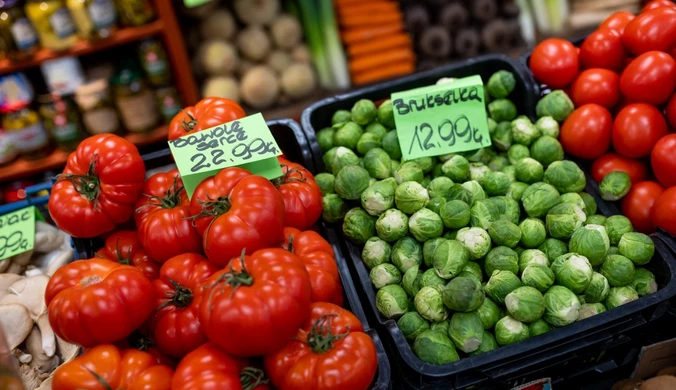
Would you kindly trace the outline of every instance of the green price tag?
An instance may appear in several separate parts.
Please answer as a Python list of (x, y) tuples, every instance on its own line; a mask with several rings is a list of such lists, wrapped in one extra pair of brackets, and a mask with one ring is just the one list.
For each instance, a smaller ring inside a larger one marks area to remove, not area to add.
[(213, 1), (211, 0), (185, 0), (183, 1), (186, 8), (191, 8), (196, 7), (201, 5)]
[(393, 93), (391, 97), (394, 109), (394, 117), (403, 158), (407, 160), (428, 156), (435, 156), (452, 153), (479, 149), (491, 145), (488, 129), (482, 79), (478, 75), (455, 80), (449, 83), (419, 88), (403, 92)]
[(37, 211), (34, 206), (31, 206), (0, 216), (0, 260), (4, 260), (13, 256), (32, 250), (34, 246), (35, 232), (35, 218)]
[(214, 175), (221, 170), (228, 167), (237, 166), (246, 169), (255, 174), (271, 179), (282, 176), (281, 168), (276, 157), (282, 154), (262, 115), (258, 113), (241, 119), (210, 128), (206, 130), (169, 141), (169, 146), (175, 160), (188, 196), (191, 197), (198, 184), (206, 178)]

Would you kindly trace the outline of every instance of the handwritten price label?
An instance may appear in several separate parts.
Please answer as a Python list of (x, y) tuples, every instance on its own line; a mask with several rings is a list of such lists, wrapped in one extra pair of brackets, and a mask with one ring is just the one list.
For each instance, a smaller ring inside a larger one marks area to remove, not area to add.
[(447, 83), (391, 94), (394, 110), (394, 116), (403, 159), (408, 160), (428, 156), (434, 156), (477, 149), (492, 145), (488, 129), (483, 87), (481, 76), (472, 76)]
[(262, 115), (258, 113), (238, 120), (220, 125), (206, 130), (169, 141), (169, 146), (175, 160), (189, 198), (199, 183), (206, 178), (227, 167), (238, 166), (248, 170), (255, 174), (271, 179), (281, 176), (282, 172), (276, 157), (282, 153), (265, 122)]
[(32, 250), (34, 246), (35, 232), (35, 219), (36, 211), (34, 205), (20, 210), (0, 216), (0, 260), (4, 260), (13, 256)]

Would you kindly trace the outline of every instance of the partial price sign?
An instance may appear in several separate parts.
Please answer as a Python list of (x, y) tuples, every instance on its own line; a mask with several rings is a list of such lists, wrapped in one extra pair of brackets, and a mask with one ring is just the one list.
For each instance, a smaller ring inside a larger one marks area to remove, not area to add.
[(32, 206), (0, 216), (0, 261), (33, 249), (35, 237), (35, 218), (37, 211), (34, 206)]
[(175, 160), (188, 196), (191, 197), (198, 184), (206, 178), (214, 175), (224, 168), (236, 166), (246, 169), (255, 174), (271, 179), (282, 176), (281, 168), (276, 157), (282, 153), (265, 122), (262, 115), (259, 113), (170, 141), (169, 146)]
[(397, 132), (404, 161), (427, 156), (434, 156), (478, 149), (491, 145), (488, 129), (483, 83), (479, 75), (453, 80), (452, 82), (395, 93), (391, 95)]

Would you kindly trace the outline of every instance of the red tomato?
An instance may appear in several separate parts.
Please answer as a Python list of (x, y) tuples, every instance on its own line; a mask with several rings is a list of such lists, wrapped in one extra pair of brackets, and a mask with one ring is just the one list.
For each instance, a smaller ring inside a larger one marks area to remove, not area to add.
[(132, 230), (118, 231), (111, 234), (106, 238), (104, 247), (96, 252), (96, 257), (103, 258), (117, 262), (121, 264), (132, 265), (139, 269), (151, 280), (155, 279), (159, 276), (160, 265), (149, 257), (143, 249), (139, 240), (137, 232)]
[(108, 260), (93, 258), (94, 259), (74, 261), (59, 268), (50, 279), (45, 291), (45, 302), (48, 306), (49, 321), (55, 333), (64, 340), (86, 347), (90, 347), (123, 339), (144, 323), (153, 309), (152, 285), (139, 269)]
[(676, 8), (676, 4), (671, 0), (653, 0), (647, 4), (643, 7), (642, 12), (643, 12), (654, 9), (663, 7), (667, 7)]
[(621, 96), (619, 88), (619, 82), (620, 78), (618, 74), (610, 70), (597, 68), (582, 71), (571, 86), (571, 92), (570, 96), (576, 107), (591, 103), (595, 103), (604, 107), (610, 110), (619, 102)]
[(586, 69), (593, 68), (600, 68), (618, 71), (624, 68), (624, 63), (627, 53), (624, 47), (619, 33), (614, 30), (607, 29), (605, 30), (598, 30), (590, 34), (584, 41), (580, 48), (580, 61), (581, 67)]
[(591, 168), (591, 173), (594, 180), (599, 184), (607, 174), (614, 171), (623, 171), (629, 175), (632, 183), (636, 183), (640, 181), (646, 180), (648, 174), (647, 169), (644, 163), (638, 160), (631, 159), (612, 153), (608, 153), (601, 156), (594, 161)]
[(214, 274), (205, 284), (204, 298), (200, 306), (200, 319), (209, 340), (229, 353), (239, 356), (250, 356), (263, 355), (275, 351), (296, 334), (297, 330), (309, 314), (309, 307), (312, 291), (308, 273), (302, 261), (296, 256), (281, 248), (260, 250), (242, 259), (234, 258), (227, 268)]
[(651, 218), (653, 226), (661, 228), (676, 236), (676, 211), (676, 187), (671, 187), (664, 191), (653, 205), (651, 212)]
[(273, 182), (282, 196), (284, 203), (285, 215), (284, 219), (286, 225), (303, 230), (308, 229), (314, 225), (322, 214), (322, 195), (321, 190), (315, 181), (311, 173), (301, 165), (294, 163), (282, 158), (278, 158), (284, 174), (283, 176), (274, 180)]
[(552, 88), (561, 88), (565, 87), (571, 83), (577, 75), (579, 67), (577, 50), (573, 44), (566, 40), (555, 38), (550, 38), (543, 41), (536, 46), (533, 51), (530, 58), (529, 64), (535, 78), (539, 81), (546, 84)]
[(597, 30), (613, 30), (621, 34), (623, 33), (625, 28), (628, 23), (632, 21), (636, 17), (631, 13), (626, 11), (617, 11), (604, 20), (599, 26)]
[(623, 214), (629, 219), (636, 230), (648, 234), (654, 232), (655, 228), (652, 223), (651, 218), (651, 208), (665, 189), (659, 184), (652, 181), (643, 181), (641, 182), (632, 182), (632, 186), (628, 194), (622, 199), (621, 208)]
[(199, 320), (199, 308), (202, 298), (203, 283), (219, 269), (210, 263), (202, 255), (191, 253), (186, 253), (173, 257), (162, 265), (159, 278), (153, 282), (156, 309), (150, 319), (157, 348), (162, 352), (170, 356), (180, 358), (204, 343), (208, 341)]
[(674, 94), (669, 100), (666, 107), (665, 112), (668, 122), (672, 129), (676, 129), (676, 94)]
[(378, 358), (373, 340), (366, 334), (359, 319), (350, 312), (330, 303), (312, 303), (310, 317), (298, 331), (297, 337), (288, 341), (281, 349), (264, 358), (266, 371), (275, 387), (280, 390), (311, 390), (322, 388), (365, 390), (370, 387), (377, 370)]
[(622, 73), (620, 80), (620, 87), (622, 92), (630, 99), (635, 102), (641, 102), (659, 105), (667, 101), (672, 94), (676, 85), (676, 60), (666, 53), (657, 51), (651, 51), (640, 55), (626, 67)]
[(656, 178), (663, 186), (668, 187), (676, 186), (676, 134), (672, 133), (660, 138), (656, 144), (655, 144), (651, 154), (651, 165)]
[(135, 331), (127, 338), (114, 343), (119, 349), (135, 349), (146, 352), (153, 356), (157, 363), (165, 365), (173, 369), (176, 367), (176, 363), (173, 358), (161, 352), (156, 348), (154, 338), (148, 334), (151, 332), (148, 329), (148, 324), (146, 321), (140, 328)]
[(659, 139), (667, 133), (667, 125), (665, 120), (661, 113), (654, 106), (643, 103), (634, 103), (626, 106), (618, 113), (613, 124), (612, 133), (612, 143), (616, 152), (626, 157), (635, 158), (639, 158), (649, 155)]
[(587, 159), (594, 159), (605, 153), (609, 149), (612, 124), (612, 118), (608, 110), (597, 104), (586, 104), (576, 109), (564, 122), (561, 128), (560, 137), (560, 141), (566, 152), (576, 157)]
[(669, 7), (663, 7), (643, 12), (627, 24), (622, 36), (622, 40), (626, 48), (635, 55), (638, 55), (650, 51), (658, 51), (669, 52), (676, 44), (676, 9)]
[(245, 117), (246, 113), (238, 103), (230, 99), (217, 97), (208, 97), (203, 99), (194, 106), (187, 107), (180, 111), (171, 121), (169, 125), (168, 139), (172, 140), (226, 123)]
[(57, 180), (52, 189), (48, 204), (50, 215), (58, 227), (73, 237), (91, 238), (112, 231), (116, 226), (129, 220), (133, 212), (133, 206), (141, 193), (145, 176), (145, 167), (137, 148), (128, 140), (112, 134), (100, 134), (88, 138), (81, 142), (76, 150), (69, 155), (68, 161), (63, 173), (57, 176)]

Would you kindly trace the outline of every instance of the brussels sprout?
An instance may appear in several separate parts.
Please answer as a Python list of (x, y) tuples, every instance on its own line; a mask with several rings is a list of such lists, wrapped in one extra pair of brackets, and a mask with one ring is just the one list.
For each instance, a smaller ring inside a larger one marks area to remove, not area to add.
[(498, 220), (499, 214), (499, 210), (496, 204), (490, 198), (485, 200), (480, 200), (475, 202), (470, 209), (470, 226), (486, 229), (489, 228), (494, 221)]
[(505, 246), (499, 246), (490, 250), (486, 256), (484, 267), (487, 274), (492, 275), (493, 271), (498, 270), (504, 270), (509, 271), (517, 275), (519, 270), (518, 261), (518, 256), (515, 251)]
[(382, 142), (382, 147), (388, 154), (392, 160), (400, 160), (402, 156), (398, 136), (396, 130), (391, 130), (383, 137)]
[(507, 153), (507, 157), (510, 164), (515, 165), (522, 160), (530, 157), (530, 153), (528, 147), (520, 144), (513, 144), (510, 148)]
[(591, 225), (591, 224), (604, 226), (605, 229), (605, 227), (606, 217), (601, 215), (596, 214), (594, 215), (588, 216), (587, 219), (584, 224), (587, 225)]
[(367, 268), (371, 269), (377, 265), (389, 262), (391, 254), (391, 246), (383, 240), (377, 237), (372, 237), (366, 242), (362, 251), (361, 257)]
[[(512, 143), (511, 123), (508, 121), (503, 121), (498, 124), (494, 132), (491, 136), (492, 145), (496, 149), (500, 151), (507, 151), (511, 147)], [(499, 170), (493, 168), (489, 162), (489, 167), (494, 170)]]
[(535, 288), (541, 292), (545, 292), (554, 284), (555, 278), (555, 274), (549, 267), (539, 264), (531, 264), (522, 271), (521, 279), (524, 285)]
[(470, 166), (468, 160), (464, 157), (460, 155), (454, 155), (442, 165), (442, 172), (445, 176), (449, 178), (455, 182), (463, 182), (469, 178)]
[(624, 197), (631, 189), (631, 181), (630, 177), (626, 172), (620, 171), (614, 171), (605, 175), (599, 186), (599, 191), (601, 195), (602, 199), (609, 201), (616, 201)]
[(459, 184), (455, 184), (450, 187), (446, 195), (446, 200), (448, 201), (455, 200), (459, 200), (464, 202), (468, 205), (472, 205), (473, 201), (473, 196), (471, 191), (465, 187)]
[(491, 274), (490, 278), (485, 287), (485, 293), (495, 302), (499, 304), (504, 304), (505, 297), (512, 291), (517, 288), (522, 286), (522, 284), (518, 277), (510, 271), (496, 270)]
[(519, 224), (519, 228), (521, 231), (521, 244), (526, 248), (536, 248), (541, 245), (544, 241), (546, 237), (546, 232), (545, 225), (540, 219), (536, 218), (526, 218)]
[(377, 181), (378, 183), (378, 180), (372, 177), (369, 180), (369, 186), (370, 186), (376, 183)]
[(582, 294), (589, 285), (592, 277), (593, 271), (592, 267), (587, 258), (578, 254), (572, 253), (562, 256), (567, 258), (560, 266), (560, 268), (554, 269), (557, 283), (569, 289), (576, 294)]
[(326, 221), (330, 223), (337, 222), (343, 219), (347, 213), (349, 209), (348, 205), (336, 194), (327, 194), (323, 196), (322, 201), (323, 210), (322, 213), (322, 218)]
[(608, 235), (611, 245), (618, 245), (621, 238), (624, 234), (633, 231), (633, 227), (630, 220), (626, 217), (621, 215), (614, 215), (607, 218), (604, 224), (604, 226)]
[(434, 287), (426, 286), (421, 288), (415, 296), (414, 301), (415, 308), (422, 317), (430, 321), (437, 322), (445, 320), (449, 314), (444, 306), (442, 296), (442, 289), (439, 287)]
[(413, 181), (408, 181), (400, 184), (395, 191), (395, 202), (398, 209), (407, 214), (412, 214), (421, 209), (422, 209), (429, 199), (428, 191), (421, 185), (417, 182)]
[(470, 163), (470, 173), (469, 175), (471, 180), (477, 181), (487, 173), (491, 171), (491, 170), (488, 166), (483, 164), (484, 163), (473, 162), (475, 163)]
[(408, 225), (409, 219), (404, 213), (397, 209), (388, 209), (376, 220), (375, 227), (378, 237), (388, 242), (393, 242), (405, 237), (408, 233)]
[(610, 247), (608, 251), (607, 255), (617, 254), (621, 254), (619, 252), (619, 248), (614, 246), (610, 246)]
[(611, 287), (609, 291), (608, 295), (605, 301), (605, 305), (608, 310), (614, 309), (614, 308), (638, 299), (639, 297), (638, 293), (630, 286), (624, 286), (622, 287)]
[(422, 246), (413, 238), (408, 236), (399, 240), (393, 245), (391, 257), (392, 262), (403, 274), (410, 268), (414, 266), (420, 266), (422, 263)]
[(471, 275), (477, 280), (481, 283), (483, 279), (483, 272), (481, 267), (478, 263), (474, 262), (470, 262), (464, 267), (463, 272), (466, 275)]
[(370, 133), (374, 134), (378, 136), (380, 140), (387, 134), (388, 130), (382, 124), (375, 122), (370, 124), (364, 129), (366, 133)]
[(560, 193), (575, 192), (581, 192), (585, 187), (586, 183), (586, 179), (582, 170), (574, 162), (566, 160), (561, 161), (556, 161), (550, 164), (544, 174), (544, 181), (549, 184), (553, 185)]
[(452, 240), (446, 240), (438, 245), (433, 254), (433, 266), (438, 276), (445, 279), (450, 279), (458, 275), (464, 268), (468, 262), (470, 257), (470, 253), (466, 246), (458, 241)]
[(551, 329), (547, 322), (542, 319), (539, 319), (529, 324), (528, 325), (530, 337), (535, 337), (545, 333), (549, 332)]
[(550, 116), (543, 116), (537, 120), (535, 124), (538, 129), (543, 136), (547, 136), (555, 138), (559, 138), (560, 128), (558, 122)]
[(372, 283), (377, 290), (387, 285), (400, 283), (403, 277), (397, 267), (390, 263), (383, 263), (378, 265), (377, 265), (371, 269), (369, 276)]
[(421, 288), (420, 282), (422, 277), (423, 271), (419, 270), (419, 266), (413, 266), (406, 271), (402, 278), (402, 286), (405, 290), (409, 296), (414, 297)]
[(549, 261), (545, 253), (537, 249), (527, 249), (522, 252), (519, 256), (519, 269), (522, 273), (529, 265), (537, 264), (549, 267)]
[(347, 122), (351, 120), (351, 115), (350, 111), (346, 110), (338, 110), (333, 114), (331, 122), (332, 125), (341, 124)]
[(429, 209), (437, 214), (441, 215), (441, 209), (446, 203), (447, 202), (445, 198), (437, 196), (438, 197), (433, 197), (427, 202), (425, 207)]
[(470, 353), (478, 349), (482, 341), (484, 330), (483, 325), (479, 316), (476, 312), (472, 312), (468, 313), (456, 313), (451, 317), (449, 331), (449, 335), (456, 347), (466, 353)]
[(471, 192), (473, 201), (486, 199), (487, 197), (482, 186), (480, 185), (478, 181), (474, 180), (470, 180), (463, 183), (462, 186)]
[(491, 160), (488, 165), (489, 169), (493, 171), (499, 171), (504, 168), (504, 167), (509, 166), (509, 162), (507, 158), (504, 156), (498, 155), (491, 159)]
[[(534, 141), (540, 137), (540, 132), (538, 128), (527, 118), (520, 119), (518, 118), (511, 122), (511, 126), (512, 138), (514, 143), (522, 145), (526, 147), (530, 146)], [(517, 145), (513, 145), (512, 148), (515, 146)]]
[(498, 345), (503, 346), (509, 345), (523, 341), (530, 337), (528, 326), (510, 316), (505, 316), (496, 323), (495, 328), (495, 335)]
[(546, 167), (555, 162), (563, 160), (564, 156), (564, 151), (562, 146), (558, 140), (549, 136), (542, 136), (533, 142), (530, 148), (531, 157), (539, 162)]
[(380, 181), (382, 182), (377, 182), (368, 187), (361, 195), (361, 205), (371, 216), (378, 216), (394, 206), (394, 190), (390, 184)]
[(432, 171), (432, 176), (435, 178), (443, 176), (443, 172), (442, 169), (443, 163), (436, 163)]
[(430, 329), (430, 324), (416, 312), (411, 311), (406, 313), (397, 321), (397, 325), (406, 339), (410, 341), (414, 341), (418, 335), (425, 331)]
[(656, 280), (654, 274), (650, 271), (646, 269), (642, 268), (636, 268), (633, 279), (630, 285), (634, 290), (636, 290), (639, 296), (644, 296), (653, 293), (657, 291), (657, 285)]
[(511, 222), (516, 225), (519, 221), (521, 212), (519, 203), (513, 199), (507, 196), (497, 196), (486, 200), (492, 203), (497, 208), (498, 212), (497, 216), (497, 220), (503, 220)]
[(499, 308), (490, 298), (486, 297), (483, 301), (481, 305), (476, 311), (482, 323), (483, 328), (487, 330), (493, 328), (496, 323), (502, 316)]
[(438, 276), (435, 270), (433, 268), (427, 270), (422, 274), (420, 282), (420, 288), (427, 287), (437, 287), (442, 288), (446, 285), (446, 280)]
[(430, 176), (426, 175), (423, 178), (422, 182), (420, 183), (423, 188), (427, 188), (429, 185), (432, 179)]
[(481, 284), (475, 279), (471, 277), (465, 277), (459, 276), (452, 279), (446, 286), (442, 288), (442, 296), (444, 304), (448, 309), (458, 312), (470, 312), (476, 310), (481, 306), (485, 296)]
[(409, 231), (413, 237), (419, 241), (423, 242), (427, 240), (439, 237), (442, 235), (444, 225), (440, 216), (426, 208), (422, 208), (409, 217)]
[(568, 253), (568, 247), (565, 242), (554, 238), (548, 238), (537, 248), (545, 254), (550, 262), (556, 258), (567, 253)]
[(584, 290), (585, 301), (589, 303), (594, 303), (601, 302), (606, 299), (610, 287), (608, 281), (605, 276), (597, 272), (593, 272), (591, 281), (589, 285), (585, 291)]
[(455, 240), (457, 235), (457, 231), (460, 229), (450, 229), (452, 230), (447, 230), (443, 235), (442, 237), (449, 240)]
[(330, 194), (334, 193), (335, 176), (329, 173), (320, 173), (315, 176), (315, 181), (318, 185), (323, 195)]
[(506, 121), (510, 121), (517, 117), (517, 109), (513, 102), (507, 99), (500, 98), (490, 102), (487, 106), (489, 115), (491, 118), (498, 122)]
[[(381, 147), (382, 143), (382, 137), (377, 135), (377, 134), (365, 132), (361, 136), (358, 141), (356, 147), (357, 152), (361, 155), (365, 155), (371, 150)], [(389, 168), (389, 154), (388, 156), (388, 170)]]
[(359, 140), (363, 133), (363, 129), (357, 123), (353, 122), (346, 122), (339, 128), (335, 131), (333, 139), (333, 144), (336, 146), (342, 146), (348, 148), (352, 150), (356, 149), (357, 144)]
[(353, 121), (360, 125), (364, 126), (374, 121), (377, 115), (377, 109), (375, 105), (372, 101), (365, 99), (361, 99), (355, 103), (351, 110), (351, 116)]
[[(360, 161), (358, 156), (351, 150), (345, 147), (340, 146), (331, 150), (325, 154), (325, 165), (330, 168), (331, 172), (336, 176), (342, 168), (346, 166), (358, 165)], [(332, 154), (331, 151), (335, 151)]]
[(446, 202), (440, 209), (440, 216), (443, 223), (447, 228), (455, 229), (465, 227), (469, 223), (470, 217), (470, 208), (466, 203), (460, 200), (452, 200)]
[(484, 257), (491, 250), (491, 240), (488, 232), (483, 229), (476, 227), (469, 228), (464, 228), (459, 230), (455, 239), (465, 245), (469, 251), (471, 259), (479, 259)]
[(398, 318), (400, 317), (409, 310), (408, 303), (408, 298), (404, 289), (399, 284), (391, 284), (379, 289), (376, 295), (376, 307), (381, 314), (387, 318)]
[(424, 180), (424, 174), (422, 170), (416, 163), (411, 161), (406, 162), (402, 163), (400, 167), (394, 173), (394, 177), (398, 184), (409, 181), (414, 181), (420, 183)]
[(539, 182), (530, 185), (523, 193), (521, 200), (525, 211), (531, 217), (540, 217), (545, 216), (550, 209), (558, 204), (560, 196), (559, 193), (554, 186), (543, 182)]
[(317, 132), (316, 136), (321, 152), (324, 153), (330, 149), (334, 147), (333, 141), (334, 133), (335, 135), (335, 130), (331, 128), (324, 128)]
[(525, 192), (526, 188), (528, 188), (528, 184), (520, 182), (512, 182), (509, 187), (505, 195), (517, 201), (520, 201), (524, 192)]
[(493, 136), (497, 128), (498, 123), (494, 120), (491, 118), (487, 118), (487, 121), (489, 133), (490, 136)]
[(509, 221), (500, 219), (492, 223), (488, 229), (489, 234), (493, 243), (496, 245), (512, 248), (516, 247), (521, 239), (522, 233), (518, 226)]
[(525, 183), (532, 184), (542, 180), (544, 170), (542, 165), (537, 160), (528, 157), (523, 159), (517, 163), (515, 169), (516, 179), (520, 181)]
[(635, 269), (634, 264), (631, 260), (621, 255), (613, 254), (615, 255), (608, 255), (601, 266), (600, 272), (607, 280), (611, 287), (622, 287), (630, 284), (634, 278)]
[(574, 111), (575, 107), (573, 103), (565, 92), (561, 90), (555, 90), (539, 100), (536, 106), (536, 115), (540, 118), (546, 116), (550, 116), (558, 122), (562, 122)]
[(622, 235), (619, 241), (618, 248), (620, 254), (630, 259), (637, 265), (643, 265), (648, 263), (651, 259), (655, 250), (654, 244), (651, 238), (643, 233), (631, 232), (627, 232)]
[(585, 216), (586, 214), (586, 205), (583, 200), (579, 193), (565, 193), (565, 194), (561, 194), (560, 199), (560, 203), (566, 203), (574, 205), (578, 207), (585, 212)]
[(363, 192), (368, 188), (369, 182), (369, 174), (365, 169), (357, 165), (351, 165), (345, 167), (337, 174), (334, 185), (335, 192), (342, 198), (348, 200), (354, 200), (359, 199)]
[(564, 203), (553, 207), (547, 214), (546, 219), (546, 227), (548, 232), (551, 237), (561, 239), (569, 239), (577, 229), (581, 227), (586, 219), (584, 211), (580, 208), (571, 204)]
[(549, 288), (544, 295), (545, 305), (545, 311), (542, 318), (548, 323), (554, 326), (559, 327), (568, 325), (574, 322), (578, 319), (581, 306), (579, 299), (574, 293), (565, 287), (556, 285)]
[(475, 356), (487, 352), (497, 349), (499, 347), (492, 333), (484, 331), (481, 343), (477, 349), (469, 354), (471, 356)]
[(446, 319), (446, 320), (439, 322), (432, 323), (430, 326), (430, 329), (436, 331), (440, 332), (447, 335), (450, 327), (450, 320)]
[(580, 321), (595, 315), (600, 314), (606, 311), (606, 307), (601, 303), (586, 303), (581, 306), (579, 313), (578, 321)]
[(604, 260), (610, 247), (610, 243), (604, 227), (601, 225), (596, 225), (590, 224), (576, 230), (572, 236), (569, 243), (569, 250), (584, 256), (588, 258), (592, 266), (600, 265)]
[(361, 208), (357, 207), (348, 211), (344, 218), (342, 229), (346, 237), (355, 243), (364, 244), (367, 240), (375, 235), (375, 222), (373, 218)]
[[(384, 179), (389, 177), (392, 175), (391, 166), (391, 160), (388, 154), (382, 149), (376, 147), (367, 151), (363, 159), (364, 167), (371, 177), (378, 179)], [(364, 135), (370, 134), (368, 132)]]
[(508, 189), (511, 182), (509, 178), (505, 173), (501, 172), (493, 172), (491, 171), (482, 177), (479, 182), (484, 189), (487, 194), (491, 196), (502, 195), (506, 194)]
[(516, 178), (516, 167), (513, 165), (508, 165), (504, 167), (499, 171), (505, 174), (509, 180), (510, 185), (513, 182), (517, 181)]
[(545, 309), (544, 302), (544, 298), (540, 291), (535, 288), (527, 286), (523, 286), (514, 290), (506, 296), (505, 303), (507, 310), (510, 316), (519, 321), (526, 322), (531, 322), (536, 320), (541, 317)]
[(433, 179), (430, 183), (427, 188), (430, 198), (440, 197), (445, 199), (445, 197), (448, 191), (454, 184), (452, 180), (444, 176), (440, 176), (442, 177), (437, 177)]
[(583, 201), (585, 206), (584, 208), (585, 212), (588, 217), (595, 215), (597, 211), (597, 205), (595, 199), (589, 194), (585, 192), (580, 192), (579, 195)]
[(450, 339), (446, 334), (439, 331), (431, 330), (426, 330), (417, 336), (411, 348), (418, 358), (427, 363), (439, 365), (450, 363), (460, 359), (452, 341)]
[(424, 156), (425, 157), (420, 157), (409, 161), (416, 163), (422, 170), (424, 174), (430, 173), (433, 169), (437, 161), (436, 157)]
[(386, 127), (391, 129), (395, 128), (394, 113), (392, 102), (390, 99), (387, 99), (378, 107), (377, 114), (378, 121)]
[(433, 256), (434, 252), (441, 243), (445, 241), (444, 238), (440, 237), (425, 241), (423, 245), (423, 256), (424, 262), (427, 267), (433, 267)]
[(491, 75), (487, 83), (486, 88), (489, 95), (494, 98), (504, 98), (508, 96), (514, 89), (516, 83), (514, 75), (510, 72), (505, 70), (501, 70)]

